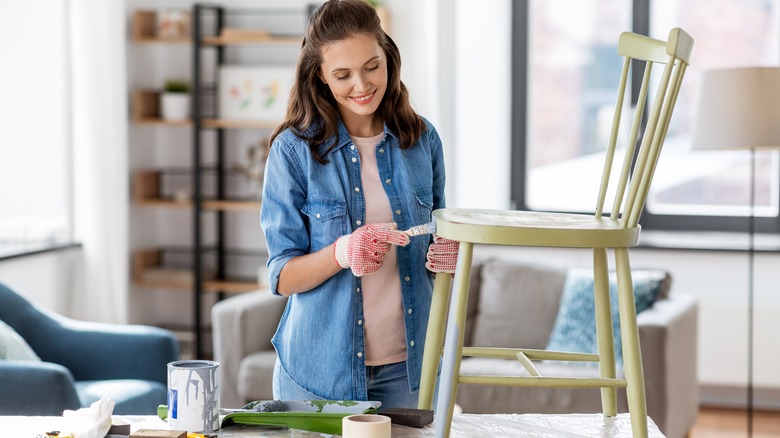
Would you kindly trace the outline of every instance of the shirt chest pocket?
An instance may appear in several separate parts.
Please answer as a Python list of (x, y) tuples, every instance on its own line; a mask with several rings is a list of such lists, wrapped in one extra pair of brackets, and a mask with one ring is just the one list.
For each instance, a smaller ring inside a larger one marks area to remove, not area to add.
[(431, 215), (433, 208), (433, 195), (431, 186), (423, 189), (418, 189), (414, 192), (416, 200), (417, 210), (417, 224), (423, 224), (431, 221)]
[(347, 234), (347, 213), (346, 202), (334, 200), (318, 199), (311, 199), (306, 202), (301, 212), (306, 215), (308, 219), (311, 245), (311, 253), (335, 242), (338, 237)]

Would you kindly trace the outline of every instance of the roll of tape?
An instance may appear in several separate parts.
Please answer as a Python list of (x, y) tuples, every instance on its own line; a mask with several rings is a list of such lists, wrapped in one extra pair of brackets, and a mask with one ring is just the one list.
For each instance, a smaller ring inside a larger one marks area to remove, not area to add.
[(342, 421), (342, 434), (343, 438), (391, 438), (391, 421), (389, 417), (381, 415), (376, 415), (358, 414), (344, 417)]

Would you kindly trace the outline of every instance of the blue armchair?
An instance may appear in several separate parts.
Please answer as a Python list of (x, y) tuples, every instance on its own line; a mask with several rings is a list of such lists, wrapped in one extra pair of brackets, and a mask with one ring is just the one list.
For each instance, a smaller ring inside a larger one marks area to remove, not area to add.
[(155, 414), (158, 405), (167, 403), (167, 363), (178, 359), (179, 349), (177, 341), (170, 331), (150, 326), (111, 324), (79, 321), (61, 316), (33, 304), (0, 282), (0, 319), (17, 332), (42, 361), (22, 360), (0, 360), (0, 415), (60, 415), (64, 410), (85, 407), (104, 397), (109, 397), (115, 401), (114, 414)]

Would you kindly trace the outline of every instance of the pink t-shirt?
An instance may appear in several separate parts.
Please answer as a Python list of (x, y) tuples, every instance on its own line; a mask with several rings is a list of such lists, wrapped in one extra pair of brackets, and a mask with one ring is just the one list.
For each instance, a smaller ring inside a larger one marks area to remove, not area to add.
[[(370, 366), (382, 365), (404, 361), (406, 357), (405, 329), (403, 321), (404, 316), (402, 303), (400, 278), (395, 248), (392, 248), (383, 264), (377, 272), (362, 277), (362, 286), (364, 319), (366, 364)], [(383, 137), (383, 133), (373, 137), (352, 137), (353, 143), (357, 146), (361, 163), (361, 178), (366, 206), (365, 223), (383, 223), (394, 222), (389, 200), (383, 187), (379, 174), (376, 157), (376, 146)]]

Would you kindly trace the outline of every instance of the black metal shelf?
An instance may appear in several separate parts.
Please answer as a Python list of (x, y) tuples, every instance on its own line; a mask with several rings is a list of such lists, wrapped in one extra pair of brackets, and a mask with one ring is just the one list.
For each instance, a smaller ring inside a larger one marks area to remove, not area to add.
[[(218, 82), (206, 82), (203, 73), (208, 67), (218, 68), (226, 62), (226, 53), (229, 49), (254, 45), (267, 46), (287, 45), (296, 50), (301, 37), (310, 8), (245, 8), (229, 10), (219, 5), (209, 4), (194, 4), (192, 12), (192, 87), (193, 91), (192, 138), (192, 218), (193, 224), (192, 247), (192, 263), (193, 324), (196, 330), (194, 344), (195, 356), (199, 357), (203, 351), (202, 310), (201, 297), (209, 284), (204, 278), (204, 272), (200, 268), (206, 258), (214, 258), (217, 271), (223, 273), (227, 272), (228, 258), (237, 255), (234, 250), (226, 246), (226, 232), (225, 211), (216, 208), (214, 224), (215, 241), (207, 243), (203, 238), (202, 212), (211, 205), (205, 198), (206, 190), (202, 177), (207, 168), (208, 175), (216, 180), (208, 195), (218, 199), (230, 199), (226, 185), (227, 176), (225, 131), (233, 129), (254, 129), (270, 131), (279, 123), (237, 120), (225, 120), (218, 117)], [(201, 135), (206, 132), (213, 136), (214, 162), (207, 165), (203, 163), (205, 145)], [(286, 23), (293, 23), (300, 28), (300, 34), (278, 29)], [(272, 26), (267, 31), (251, 30), (265, 27), (256, 25), (263, 19)], [(209, 50), (209, 61), (207, 66), (203, 50)], [(278, 15), (287, 15), (288, 21), (274, 17)], [(251, 254), (240, 251), (238, 256)], [(226, 28), (234, 32), (227, 34)], [(252, 24), (246, 26), (248, 19)], [(263, 56), (260, 51), (258, 57)]]

